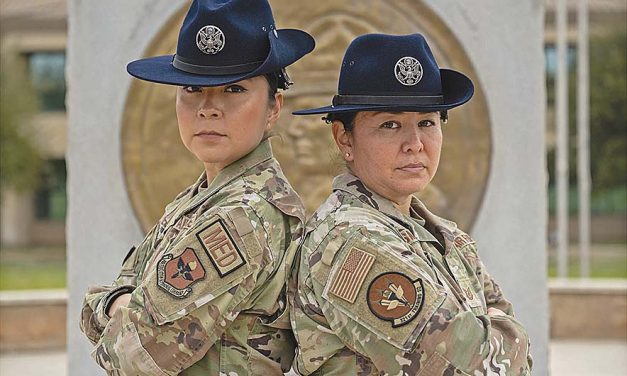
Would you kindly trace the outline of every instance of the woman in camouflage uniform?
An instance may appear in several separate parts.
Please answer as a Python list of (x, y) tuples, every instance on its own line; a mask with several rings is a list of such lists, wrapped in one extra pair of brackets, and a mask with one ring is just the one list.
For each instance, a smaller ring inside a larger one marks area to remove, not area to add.
[(432, 214), (413, 194), (422, 191), (437, 172), (442, 144), (441, 123), (447, 119), (447, 110), (467, 102), (473, 94), (473, 83), (461, 73), (439, 68), (424, 38), (419, 34), (400, 36), (372, 34), (359, 37), (348, 47), (341, 69), (338, 91), (332, 106), (294, 112), (298, 114), (327, 114), (336, 143), (347, 164), (348, 172), (335, 178), (332, 193), (308, 222), (301, 251), (297, 290), (293, 298), (291, 316), (298, 347), (296, 367), (301, 375), (421, 375), (425, 376), (464, 375), (530, 375), (527, 331), (513, 318), (512, 307), (480, 261), (474, 240), (453, 223)]
[(139, 246), (131, 250), (124, 261), (120, 275), (111, 285), (90, 288), (85, 298), (82, 312), (81, 329), (95, 346), (93, 357), (110, 375), (275, 375), (290, 370), (295, 346), (287, 317), (285, 284), (305, 218), (302, 203), (285, 178), (271, 151), (268, 134), (279, 116), (284, 97), (276, 88), (286, 89), (290, 83), (284, 68), (311, 51), (315, 45), (311, 36), (301, 30), (276, 30), (270, 6), (265, 0), (251, 2), (246, 0), (194, 0), (181, 28), (176, 55), (141, 59), (128, 65), (128, 73), (140, 79), (177, 86), (176, 109), (181, 139), (185, 145), (206, 167), (197, 181), (166, 207), (165, 213)]

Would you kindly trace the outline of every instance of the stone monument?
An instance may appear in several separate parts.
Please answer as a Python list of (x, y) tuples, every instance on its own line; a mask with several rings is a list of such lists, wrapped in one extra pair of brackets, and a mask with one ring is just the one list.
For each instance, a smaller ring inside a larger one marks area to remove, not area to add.
[[(316, 51), (288, 69), (296, 85), (286, 92), (285, 108), (276, 129), (281, 136), (273, 138), (273, 148), (286, 173), (311, 213), (330, 192), (331, 178), (343, 168), (335, 150), (329, 129), (319, 117), (291, 117), (291, 110), (326, 105), (335, 92), (343, 51), (356, 35), (375, 32), (402, 34), (421, 32), (427, 37), (440, 66), (463, 71), (475, 81), (476, 93), (471, 103), (451, 111), (450, 120), (444, 127), (444, 145), (439, 173), (422, 198), (435, 213), (454, 220), (477, 238), (484, 261), (514, 303), (520, 320), (528, 327), (533, 343), (534, 375), (546, 375), (548, 324), (545, 258), (544, 93), (542, 49), (542, 1), (505, 4), (495, 0), (470, 5), (453, 1), (371, 0), (339, 2), (331, 1), (271, 0), (278, 28), (296, 27), (309, 31), (317, 41)], [(70, 0), (69, 86), (68, 103), (70, 120), (68, 245), (69, 249), (69, 337), (70, 371), (72, 375), (99, 374), (89, 356), (90, 346), (78, 331), (78, 316), (82, 295), (89, 284), (109, 283), (114, 277), (129, 246), (137, 243), (162, 214), (165, 204), (197, 177), (203, 167), (185, 150), (179, 139), (174, 110), (174, 87), (136, 81), (125, 73), (126, 62), (140, 57), (174, 53), (178, 33), (188, 2), (137, 0), (131, 3), (118, 0), (105, 3)]]

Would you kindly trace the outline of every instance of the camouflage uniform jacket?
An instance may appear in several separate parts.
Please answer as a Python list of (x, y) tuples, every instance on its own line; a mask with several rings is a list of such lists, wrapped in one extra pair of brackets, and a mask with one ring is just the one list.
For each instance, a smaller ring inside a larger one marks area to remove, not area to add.
[[(498, 286), (488, 274), (478, 256), (474, 240), (450, 222), (432, 215), (417, 198), (412, 198), (410, 216), (404, 215), (394, 207), (390, 201), (368, 190), (360, 180), (351, 174), (344, 174), (334, 179), (333, 192), (308, 222), (301, 248), (297, 290), (290, 299), (292, 325), (298, 345), (296, 368), (301, 375), (420, 375), (424, 376), (491, 375), (530, 375), (531, 359), (528, 355), (528, 337), (525, 330), (514, 318), (511, 304), (506, 300)], [(507, 315), (487, 316), (489, 306), (503, 310)]]
[[(286, 282), (304, 226), (304, 211), (301, 200), (286, 180), (277, 161), (273, 158), (269, 141), (264, 141), (251, 153), (222, 170), (208, 186), (205, 174), (167, 206), (164, 215), (139, 246), (129, 252), (118, 278), (111, 286), (90, 287), (83, 303), (81, 329), (95, 346), (92, 355), (98, 364), (113, 375), (277, 375), (289, 370), (294, 357), (295, 345), (287, 314)], [(110, 319), (106, 313), (107, 307), (119, 293), (132, 292), (128, 307), (121, 307)]]

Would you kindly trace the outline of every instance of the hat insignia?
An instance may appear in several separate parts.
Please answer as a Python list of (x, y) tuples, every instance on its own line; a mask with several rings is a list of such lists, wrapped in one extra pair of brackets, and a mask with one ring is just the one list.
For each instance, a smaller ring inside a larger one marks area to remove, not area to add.
[(218, 53), (224, 48), (225, 44), (225, 38), (224, 34), (221, 29), (215, 26), (211, 25), (207, 25), (200, 29), (197, 34), (196, 38), (196, 42), (199, 49), (204, 53), (213, 55)]
[(423, 75), (423, 70), (422, 66), (418, 60), (412, 57), (404, 57), (399, 59), (395, 66), (395, 75), (397, 80), (402, 84), (406, 86), (412, 86), (417, 84), (421, 79)]

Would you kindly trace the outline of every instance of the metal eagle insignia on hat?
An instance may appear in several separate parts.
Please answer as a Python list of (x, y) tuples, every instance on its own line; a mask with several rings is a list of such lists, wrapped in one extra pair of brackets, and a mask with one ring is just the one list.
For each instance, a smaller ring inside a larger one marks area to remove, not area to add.
[(196, 42), (198, 47), (203, 53), (208, 54), (215, 55), (223, 49), (225, 45), (225, 36), (221, 29), (215, 26), (211, 25), (207, 25), (200, 29), (197, 34), (196, 38)]
[(422, 66), (418, 60), (412, 57), (404, 57), (399, 59), (395, 66), (395, 75), (397, 80), (402, 84), (406, 86), (412, 86), (417, 84), (421, 79), (423, 75), (423, 70)]

